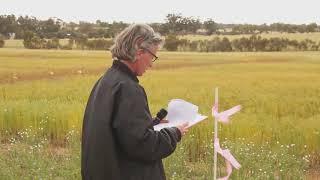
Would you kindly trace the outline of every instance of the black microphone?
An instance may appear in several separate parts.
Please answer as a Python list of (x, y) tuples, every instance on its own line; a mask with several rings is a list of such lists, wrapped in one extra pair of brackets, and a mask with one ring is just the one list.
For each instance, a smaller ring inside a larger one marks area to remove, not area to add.
[(165, 109), (162, 108), (157, 114), (153, 122), (153, 125), (156, 125), (160, 123), (160, 121), (166, 117), (168, 113)]

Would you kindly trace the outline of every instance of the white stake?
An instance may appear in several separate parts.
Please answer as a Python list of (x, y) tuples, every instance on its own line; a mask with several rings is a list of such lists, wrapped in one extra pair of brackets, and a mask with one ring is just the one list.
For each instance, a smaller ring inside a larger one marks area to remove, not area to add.
[[(214, 149), (214, 180), (218, 179), (217, 178), (217, 152), (215, 147)], [(214, 142), (217, 137), (218, 139), (218, 120), (219, 119), (215, 118), (214, 131), (214, 135), (213, 146), (214, 148)], [(215, 100), (214, 104), (215, 106), (217, 105), (218, 107), (218, 89), (216, 86), (215, 91)]]

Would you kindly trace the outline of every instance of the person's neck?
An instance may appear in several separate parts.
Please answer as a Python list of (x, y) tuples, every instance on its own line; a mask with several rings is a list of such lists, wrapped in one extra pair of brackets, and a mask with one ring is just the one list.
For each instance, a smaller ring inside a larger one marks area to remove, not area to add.
[(119, 60), (128, 67), (133, 73), (134, 74), (136, 74), (134, 67), (134, 64), (132, 62), (124, 60)]

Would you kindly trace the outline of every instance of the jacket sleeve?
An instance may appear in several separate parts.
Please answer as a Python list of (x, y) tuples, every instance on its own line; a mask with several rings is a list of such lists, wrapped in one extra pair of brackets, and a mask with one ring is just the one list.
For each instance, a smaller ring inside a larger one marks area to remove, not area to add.
[(165, 128), (160, 131), (154, 131), (152, 127), (152, 118), (149, 111), (146, 97), (142, 88), (136, 85), (122, 82), (118, 95), (117, 95), (112, 126), (113, 126), (116, 139), (122, 151), (131, 159), (143, 161), (153, 161), (163, 159), (173, 153), (179, 140), (180, 142), (181, 136), (180, 131), (175, 127), (169, 128)]

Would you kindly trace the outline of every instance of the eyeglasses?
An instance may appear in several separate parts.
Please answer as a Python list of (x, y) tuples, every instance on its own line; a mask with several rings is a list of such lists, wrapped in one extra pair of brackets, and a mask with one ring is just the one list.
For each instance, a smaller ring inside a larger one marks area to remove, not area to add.
[(153, 56), (152, 62), (154, 62), (159, 58), (157, 56), (148, 49), (147, 48), (143, 48), (143, 50), (145, 50)]

